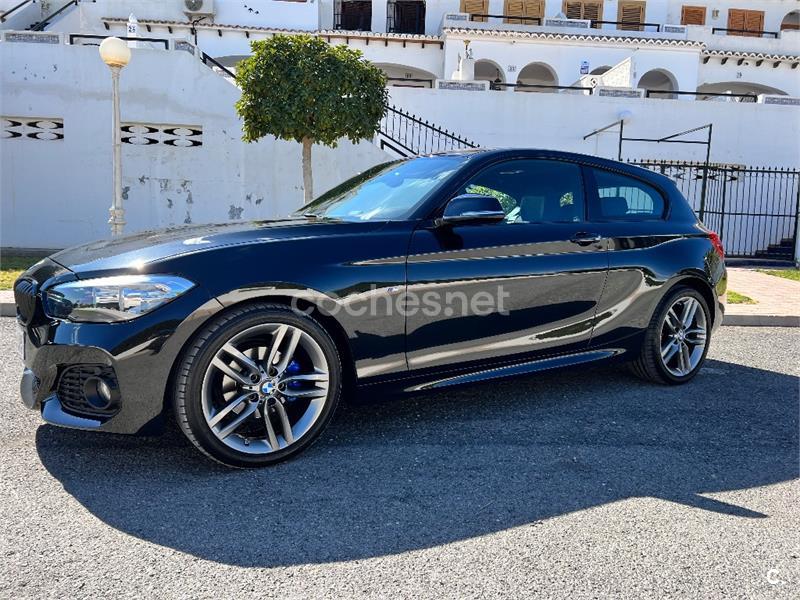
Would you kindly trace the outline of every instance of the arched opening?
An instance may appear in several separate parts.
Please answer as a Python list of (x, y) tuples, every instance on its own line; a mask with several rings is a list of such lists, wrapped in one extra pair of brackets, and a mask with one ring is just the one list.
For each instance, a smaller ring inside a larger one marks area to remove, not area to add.
[(427, 71), (406, 65), (383, 63), (377, 63), (374, 65), (383, 70), (387, 77), (387, 85), (392, 87), (432, 88), (436, 75)]
[(590, 73), (590, 75), (601, 75), (605, 73), (611, 69), (613, 67), (606, 65), (593, 69)]
[(499, 84), (505, 84), (505, 78), (502, 70), (497, 64), (490, 60), (484, 59), (480, 59), (475, 62), (474, 75), (475, 79), (481, 81), (489, 81), (492, 89), (501, 90), (506, 88)]
[(645, 89), (649, 92), (648, 96), (651, 97), (665, 99), (676, 98), (676, 95), (671, 93), (677, 90), (677, 84), (673, 75), (668, 71), (661, 69), (654, 69), (645, 73), (639, 80), (637, 87)]
[(425, 19), (426, 7), (425, 0), (389, 0), (387, 7), (387, 32), (394, 33), (417, 34), (425, 34)]
[[(697, 90), (698, 94), (731, 94), (730, 99), (723, 96), (698, 96), (698, 99), (720, 101), (727, 101), (754, 102), (756, 96), (760, 94), (781, 95), (787, 95), (786, 91), (776, 88), (760, 84), (738, 81), (726, 82), (706, 83), (698, 86)], [(752, 96), (751, 98), (736, 96), (738, 94), (746, 94)]]
[(519, 92), (554, 92), (559, 91), (549, 86), (558, 86), (558, 80), (557, 76), (551, 67), (543, 63), (532, 63), (525, 66), (519, 73), (515, 90)]
[(787, 14), (781, 22), (780, 31), (791, 30), (800, 30), (800, 11), (795, 10)]
[(357, 31), (369, 31), (373, 28), (371, 26), (372, 14), (372, 4), (371, 0), (335, 0), (334, 5), (334, 29)]

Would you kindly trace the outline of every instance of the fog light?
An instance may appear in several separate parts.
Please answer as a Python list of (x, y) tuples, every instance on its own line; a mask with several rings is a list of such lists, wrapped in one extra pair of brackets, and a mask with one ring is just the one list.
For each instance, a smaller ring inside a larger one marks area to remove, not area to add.
[(118, 391), (116, 387), (104, 379), (99, 377), (89, 377), (84, 384), (83, 391), (86, 402), (94, 408), (102, 410), (107, 409), (116, 402), (118, 395)]

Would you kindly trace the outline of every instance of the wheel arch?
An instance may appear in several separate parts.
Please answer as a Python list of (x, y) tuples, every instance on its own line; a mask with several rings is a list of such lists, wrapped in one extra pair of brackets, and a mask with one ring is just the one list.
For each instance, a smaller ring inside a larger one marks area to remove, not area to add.
[(343, 383), (343, 391), (345, 395), (354, 388), (357, 382), (357, 378), (354, 359), (346, 330), (337, 319), (326, 311), (317, 303), (307, 297), (300, 297), (287, 292), (274, 294), (252, 295), (233, 302), (220, 302), (220, 309), (210, 314), (196, 325), (194, 331), (181, 345), (170, 368), (168, 380), (164, 392), (162, 412), (166, 412), (170, 407), (177, 371), (187, 351), (208, 323), (226, 313), (249, 305), (266, 303), (280, 305), (290, 308), (296, 308), (316, 320), (331, 337), (339, 352), (342, 363)]
[(706, 302), (712, 327), (716, 325), (715, 319), (717, 318), (716, 314), (715, 305), (717, 298), (711, 285), (704, 277), (701, 273), (690, 272), (682, 275), (671, 283), (666, 289), (663, 298), (678, 286), (682, 286), (691, 288), (698, 292), (703, 297)]

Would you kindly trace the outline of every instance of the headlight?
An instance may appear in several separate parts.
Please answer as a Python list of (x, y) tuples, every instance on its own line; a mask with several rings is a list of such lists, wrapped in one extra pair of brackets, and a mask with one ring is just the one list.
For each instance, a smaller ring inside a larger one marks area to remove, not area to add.
[(79, 322), (113, 322), (126, 321), (147, 313), (181, 295), (193, 287), (193, 283), (180, 277), (167, 275), (126, 275), (69, 282), (55, 286), (44, 294), (44, 312), (48, 317)]

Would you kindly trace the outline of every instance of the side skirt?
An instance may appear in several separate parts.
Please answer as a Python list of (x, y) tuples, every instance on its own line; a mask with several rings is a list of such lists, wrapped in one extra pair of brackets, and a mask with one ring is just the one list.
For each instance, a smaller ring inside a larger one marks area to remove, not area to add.
[(592, 350), (577, 353), (508, 364), (459, 374), (447, 373), (434, 373), (423, 375), (412, 376), (406, 379), (364, 385), (360, 391), (373, 390), (377, 387), (390, 387), (397, 391), (408, 392), (417, 392), (435, 390), (459, 385), (468, 384), (489, 380), (518, 376), (554, 369), (619, 357), (627, 351), (623, 348), (608, 348)]

